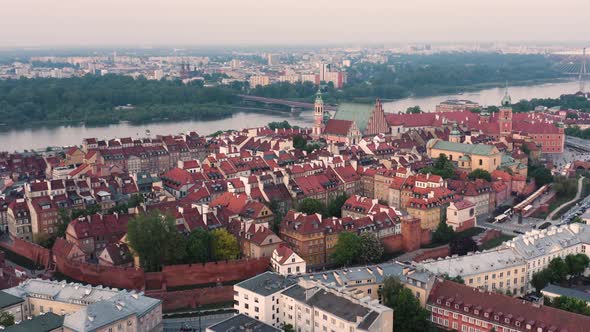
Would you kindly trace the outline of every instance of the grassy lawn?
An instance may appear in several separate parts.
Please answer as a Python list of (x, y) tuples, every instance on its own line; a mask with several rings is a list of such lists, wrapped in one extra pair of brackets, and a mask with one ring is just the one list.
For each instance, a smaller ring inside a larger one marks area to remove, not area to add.
[(486, 250), (491, 249), (497, 247), (502, 244), (502, 243), (511, 239), (515, 237), (514, 236), (502, 234), (500, 237), (490, 240), (486, 242), (479, 247), (479, 250)]
[[(582, 192), (579, 200), (577, 200), (565, 206), (558, 212), (553, 216), (552, 220), (556, 220), (560, 218), (564, 214), (568, 211), (578, 202), (583, 199), (590, 194), (590, 179), (585, 178), (582, 183)], [(559, 206), (564, 203), (574, 198), (576, 196), (573, 196), (566, 199), (559, 197), (549, 207), (550, 211), (552, 211)], [(561, 202), (558, 203), (554, 206), (556, 202)]]

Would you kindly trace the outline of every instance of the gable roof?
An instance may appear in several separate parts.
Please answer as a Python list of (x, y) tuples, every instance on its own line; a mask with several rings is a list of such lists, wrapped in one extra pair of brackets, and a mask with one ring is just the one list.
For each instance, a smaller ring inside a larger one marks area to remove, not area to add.
[(354, 123), (353, 121), (346, 120), (330, 119), (326, 125), (324, 132), (325, 134), (329, 134), (341, 136), (347, 136), (350, 131)]
[(346, 120), (351, 121), (356, 123), (358, 129), (362, 132), (364, 132), (373, 111), (374, 110), (373, 105), (352, 103), (343, 103), (338, 106), (338, 110), (334, 116), (334, 119), (339, 120)]

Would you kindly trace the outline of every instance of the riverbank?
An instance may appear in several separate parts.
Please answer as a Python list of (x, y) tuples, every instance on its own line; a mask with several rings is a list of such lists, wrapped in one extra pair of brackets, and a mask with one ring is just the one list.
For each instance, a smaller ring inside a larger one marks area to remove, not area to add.
[[(219, 130), (240, 129), (251, 127), (263, 126), (270, 122), (287, 120), (293, 125), (308, 127), (313, 124), (313, 111), (305, 111), (298, 113), (270, 111), (246, 110), (235, 104), (227, 105), (230, 110), (231, 115), (214, 119), (196, 119), (189, 117), (184, 118), (180, 121), (171, 119), (164, 119), (154, 122), (141, 123), (125, 122), (119, 122), (107, 125), (91, 125), (78, 122), (69, 122), (65, 125), (50, 123), (29, 125), (21, 127), (8, 127), (0, 131), (0, 151), (9, 151), (44, 148), (48, 145), (55, 146), (68, 146), (81, 144), (82, 140), (87, 137), (106, 138), (129, 137), (136, 138), (145, 137), (148, 130), (151, 135), (166, 135), (189, 131), (195, 131), (202, 135), (207, 135)], [(457, 95), (441, 95), (429, 97), (422, 97), (406, 98), (383, 104), (385, 112), (405, 112), (407, 108), (418, 105), (425, 111), (433, 111), (438, 103), (447, 99), (456, 98), (469, 99), (484, 105), (498, 105), (504, 94), (504, 88), (498, 87)], [(571, 93), (578, 90), (578, 81), (565, 81), (567, 82), (508, 87), (513, 101), (535, 98), (556, 98), (565, 93)]]

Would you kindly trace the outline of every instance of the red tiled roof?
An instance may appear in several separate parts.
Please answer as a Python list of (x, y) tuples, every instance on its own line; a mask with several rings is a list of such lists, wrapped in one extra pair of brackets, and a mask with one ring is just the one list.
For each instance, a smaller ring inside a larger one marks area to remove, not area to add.
[(348, 134), (352, 127), (354, 123), (353, 121), (345, 120), (330, 119), (327, 123), (325, 128), (324, 131), (325, 134), (329, 134), (343, 136), (349, 135)]
[[(524, 326), (528, 324), (532, 325), (531, 331), (537, 331), (537, 328), (541, 328), (545, 331), (550, 331), (553, 326), (555, 331), (581, 331), (580, 328), (584, 326), (590, 326), (590, 317), (569, 312), (542, 305), (540, 307), (528, 302), (508, 296), (492, 292), (486, 292), (461, 284), (446, 280), (442, 281), (436, 280), (427, 302), (428, 304), (445, 307), (447, 301), (451, 311), (457, 311), (490, 322), (520, 330), (525, 330)], [(462, 309), (454, 309), (454, 304), (459, 304)], [(518, 329), (515, 324), (518, 320), (522, 324)], [(505, 318), (510, 318), (510, 323), (505, 323)], [(489, 318), (485, 318), (484, 312), (489, 313)], [(475, 308), (479, 308), (479, 313), (475, 314)], [(497, 321), (495, 316), (499, 316)]]

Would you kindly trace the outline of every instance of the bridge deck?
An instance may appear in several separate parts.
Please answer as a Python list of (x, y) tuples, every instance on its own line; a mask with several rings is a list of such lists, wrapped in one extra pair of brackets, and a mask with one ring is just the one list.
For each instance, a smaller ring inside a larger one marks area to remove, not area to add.
[[(314, 103), (308, 103), (288, 100), (280, 99), (269, 98), (256, 96), (246, 95), (237, 95), (244, 100), (258, 102), (268, 104), (272, 104), (283, 105), (291, 107), (309, 109), (314, 109)], [(324, 108), (326, 110), (330, 110), (335, 111), (338, 107), (325, 105)]]

